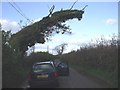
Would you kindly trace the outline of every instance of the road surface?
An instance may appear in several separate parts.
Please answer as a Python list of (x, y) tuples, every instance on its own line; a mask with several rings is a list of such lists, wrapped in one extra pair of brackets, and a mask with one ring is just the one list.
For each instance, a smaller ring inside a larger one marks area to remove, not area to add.
[[(104, 85), (104, 84), (89, 77), (79, 73), (73, 69), (71, 67), (70, 70), (70, 75), (69, 76), (65, 76), (59, 77), (59, 87), (57, 88), (108, 88), (108, 86)], [(29, 87), (27, 83), (27, 80), (22, 86), (22, 88), (26, 88)]]
[(92, 78), (91, 78), (79, 73), (73, 69), (71, 67), (70, 70), (70, 76), (68, 77), (61, 77), (59, 78), (60, 88), (106, 88), (109, 86), (104, 85), (100, 82), (98, 81), (92, 80)]

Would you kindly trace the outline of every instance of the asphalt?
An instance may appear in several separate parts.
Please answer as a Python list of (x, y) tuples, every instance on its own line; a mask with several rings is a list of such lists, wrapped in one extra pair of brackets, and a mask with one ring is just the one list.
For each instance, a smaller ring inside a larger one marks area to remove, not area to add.
[(60, 85), (59, 88), (108, 88), (108, 87), (96, 81), (91, 78), (79, 73), (73, 69), (71, 67), (70, 69), (70, 73), (69, 77), (60, 77), (59, 80)]

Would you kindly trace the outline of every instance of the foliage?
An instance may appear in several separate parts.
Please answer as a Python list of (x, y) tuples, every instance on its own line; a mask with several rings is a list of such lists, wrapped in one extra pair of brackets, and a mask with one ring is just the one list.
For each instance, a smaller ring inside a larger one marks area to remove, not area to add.
[(63, 35), (66, 31), (67, 32), (71, 33), (68, 25), (67, 27), (66, 24), (62, 24), (66, 21), (70, 19), (78, 18), (78, 20), (81, 20), (82, 16), (82, 14), (85, 12), (81, 10), (60, 10), (62, 11), (57, 11), (52, 14), (42, 18), (43, 19), (30, 25), (24, 28), (15, 34), (13, 35), (12, 36), (10, 40), (11, 45), (17, 50), (19, 50), (23, 52), (23, 55), (28, 48), (28, 46), (30, 47), (35, 45), (35, 43), (44, 43), (45, 41), (46, 40), (47, 40), (49, 36), (51, 36), (53, 32), (59, 33), (60, 31)]
[(5, 45), (9, 43), (9, 41), (11, 34), (10, 36), (11, 32), (12, 31), (8, 31), (6, 32), (2, 30), (1, 33), (2, 31), (2, 45)]
[(113, 35), (111, 39), (112, 40), (107, 40), (102, 37), (102, 38), (97, 40), (96, 43), (97, 44), (90, 44), (83, 47), (79, 47), (81, 48), (76, 51), (73, 51), (67, 54), (62, 55), (61, 58), (68, 61), (72, 67), (76, 68), (76, 70), (81, 71), (81, 70), (88, 73), (98, 77), (104, 80), (108, 83), (113, 87), (117, 87), (118, 83), (118, 43), (119, 45), (118, 41), (117, 36)]
[(21, 84), (25, 78), (26, 69), (23, 67), (23, 62), (24, 64), (23, 60), (23, 56), (22, 58), (21, 52), (14, 51), (9, 43), (10, 35), (10, 31), (6, 32), (5, 31), (1, 31), (2, 33), (2, 40), (3, 38), (2, 43), (2, 72), (3, 70), (2, 75), (2, 87), (5, 88), (15, 88), (19, 86)]

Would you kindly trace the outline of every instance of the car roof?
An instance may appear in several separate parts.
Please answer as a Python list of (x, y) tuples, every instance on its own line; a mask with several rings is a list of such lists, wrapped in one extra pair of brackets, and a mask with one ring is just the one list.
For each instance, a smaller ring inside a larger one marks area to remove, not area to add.
[(37, 62), (32, 65), (35, 66), (33, 65), (43, 64), (51, 64), (57, 66), (62, 62), (58, 59), (54, 59), (56, 60), (50, 60)]
[(41, 62), (37, 62), (32, 65), (41, 64), (53, 64), (53, 61), (43, 61)]

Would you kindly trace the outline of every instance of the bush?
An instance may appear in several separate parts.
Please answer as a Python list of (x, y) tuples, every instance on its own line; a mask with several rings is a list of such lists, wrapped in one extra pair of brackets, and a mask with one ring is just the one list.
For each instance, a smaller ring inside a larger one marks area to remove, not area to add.
[(119, 45), (117, 37), (114, 34), (111, 39), (112, 40), (106, 40), (103, 38), (102, 38), (98, 41), (96, 41), (96, 44), (90, 44), (83, 47), (80, 47), (80, 49), (76, 51), (73, 51), (67, 54), (62, 55), (61, 58), (65, 60), (69, 61), (70, 65), (74, 67), (78, 71), (82, 69), (87, 72), (90, 73), (94, 74), (95, 76), (99, 76), (99, 78), (103, 79), (107, 82), (114, 87), (117, 87), (118, 85), (118, 43)]
[(7, 33), (3, 31), (2, 32), (2, 37), (3, 35), (2, 39), (3, 37), (2, 46), (2, 88), (15, 88), (19, 87), (22, 82), (24, 81), (27, 74), (27, 70), (25, 67), (24, 69), (23, 62), (24, 64), (23, 59), (23, 55), (22, 57), (21, 52), (17, 51), (16, 51), (13, 49), (12, 48), (9, 44), (9, 37), (10, 39), (9, 34), (11, 33)]

